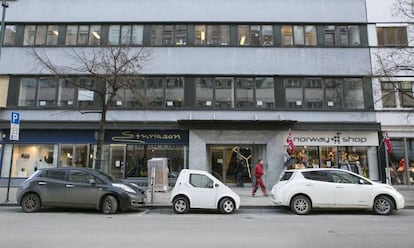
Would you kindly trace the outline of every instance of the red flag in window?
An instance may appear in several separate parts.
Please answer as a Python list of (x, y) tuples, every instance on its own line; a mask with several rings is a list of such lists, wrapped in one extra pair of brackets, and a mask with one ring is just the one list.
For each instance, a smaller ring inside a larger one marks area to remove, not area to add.
[(390, 139), (388, 135), (388, 132), (385, 132), (384, 138), (383, 141), (384, 142), (387, 153), (390, 154), (392, 153), (392, 145)]
[(286, 140), (289, 147), (289, 150), (290, 154), (293, 154), (295, 149), (295, 146), (293, 140), (291, 129), (289, 129), (287, 140)]

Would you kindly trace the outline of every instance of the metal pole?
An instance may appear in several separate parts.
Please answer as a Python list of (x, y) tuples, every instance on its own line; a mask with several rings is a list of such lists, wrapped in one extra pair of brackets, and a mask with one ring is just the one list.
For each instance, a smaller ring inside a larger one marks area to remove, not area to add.
[(1, 57), (1, 49), (3, 45), (5, 32), (5, 20), (6, 10), (8, 7), (8, 5), (7, 0), (3, 0), (2, 5), (3, 9), (2, 16), (1, 27), (0, 40), (0, 59)]
[(13, 155), (15, 142), (12, 142), (11, 156), (10, 163), (8, 178), (8, 181), (7, 190), (5, 203), (8, 203), (9, 201), (9, 196), (11, 180), (12, 169), (13, 161)]

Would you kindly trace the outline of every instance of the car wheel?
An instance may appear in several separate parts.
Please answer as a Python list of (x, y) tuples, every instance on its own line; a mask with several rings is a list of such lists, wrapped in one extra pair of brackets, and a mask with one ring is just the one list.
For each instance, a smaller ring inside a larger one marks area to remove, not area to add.
[(310, 199), (306, 196), (302, 195), (297, 195), (299, 196), (295, 196), (292, 200), (290, 206), (291, 211), (299, 215), (304, 215), (308, 214), (311, 210), (311, 203)]
[(21, 206), (23, 210), (23, 211), (28, 213), (38, 211), (41, 207), (41, 203), (40, 198), (37, 194), (31, 193), (26, 195), (22, 198)]
[(173, 204), (173, 209), (175, 213), (180, 214), (184, 214), (188, 212), (189, 208), (189, 202), (187, 198), (185, 197), (178, 197), (174, 199)]
[(102, 203), (102, 213), (107, 214), (112, 214), (116, 213), (118, 205), (117, 201), (115, 197), (111, 195), (108, 195), (104, 197)]
[(373, 206), (373, 210), (375, 214), (383, 215), (387, 215), (391, 214), (395, 207), (393, 202), (390, 197), (386, 196), (379, 196), (375, 198)]
[(219, 204), (219, 208), (222, 213), (224, 213), (228, 214), (233, 213), (235, 209), (235, 205), (232, 199), (228, 198), (225, 198), (221, 200)]

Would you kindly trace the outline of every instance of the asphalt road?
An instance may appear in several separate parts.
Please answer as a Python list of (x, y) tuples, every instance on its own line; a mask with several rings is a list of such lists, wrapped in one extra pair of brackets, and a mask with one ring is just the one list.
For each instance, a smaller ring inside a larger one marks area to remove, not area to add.
[(352, 247), (377, 248), (408, 248), (414, 246), (414, 209), (403, 209), (389, 216), (379, 216), (363, 211), (319, 211), (307, 216), (294, 215), (284, 208), (266, 209), (242, 209), (231, 215), (225, 215), (212, 211), (192, 211), (185, 215), (176, 215), (170, 208), (154, 209), (146, 209), (109, 215), (104, 215), (92, 210), (49, 209), (34, 213), (23, 213), (18, 206), (1, 206), (0, 211), (0, 247), (21, 248), (25, 247), (36, 248), (52, 247), (67, 248), (97, 247), (104, 248), (139, 247), (163, 248), (176, 247), (187, 248), (204, 247), (244, 247), (255, 248), (278, 247), (287, 248), (291, 247), (346, 248)]

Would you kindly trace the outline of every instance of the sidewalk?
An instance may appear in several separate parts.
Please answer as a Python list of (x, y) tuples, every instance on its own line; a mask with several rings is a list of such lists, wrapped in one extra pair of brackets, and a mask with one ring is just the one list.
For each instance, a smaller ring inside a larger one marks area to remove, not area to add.
[[(246, 185), (246, 186), (242, 188), (238, 187), (230, 187), (241, 197), (241, 208), (271, 208), (276, 206), (271, 202), (270, 197), (264, 197), (262, 193), (259, 188), (256, 198), (251, 196), (251, 191), (252, 189), (250, 185)], [(165, 192), (155, 192), (152, 203), (151, 191), (147, 193), (147, 207), (171, 207), (170, 199), (171, 191)], [(394, 186), (405, 198), (406, 204), (406, 208), (414, 208), (414, 185), (409, 186), (405, 185), (403, 186)], [(17, 188), (15, 187), (10, 188), (9, 195), (9, 201), (6, 203), (7, 187), (0, 187), (0, 206), (16, 205), (16, 194)]]

